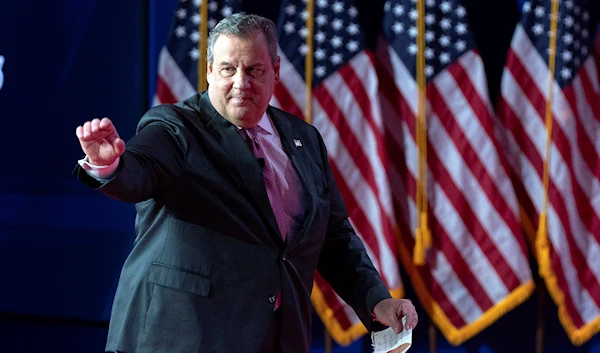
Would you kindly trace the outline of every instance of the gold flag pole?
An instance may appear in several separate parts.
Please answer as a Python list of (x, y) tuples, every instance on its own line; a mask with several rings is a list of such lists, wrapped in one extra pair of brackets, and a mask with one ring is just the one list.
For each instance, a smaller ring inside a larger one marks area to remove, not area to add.
[(536, 247), (539, 269), (539, 273), (542, 278), (546, 278), (550, 274), (551, 266), (549, 248), (549, 243), (547, 229), (548, 188), (549, 182), (549, 167), (552, 139), (552, 127), (553, 123), (552, 116), (552, 108), (554, 85), (557, 31), (558, 20), (559, 0), (552, 0), (552, 7), (549, 50), (549, 58), (548, 62), (549, 70), (548, 95), (546, 101), (545, 113), (546, 135), (545, 157), (543, 167), (543, 190), (542, 203), (536, 240)]
[(314, 22), (314, 0), (308, 0), (307, 3), (306, 8), (308, 15), (306, 20), (307, 36), (306, 40), (307, 50), (305, 62), (305, 70), (306, 92), (306, 98), (305, 121), (312, 125), (312, 95), (313, 73), (313, 50), (314, 52), (313, 44)]
[(199, 93), (207, 89), (207, 76), (206, 78), (207, 70), (207, 47), (208, 25), (208, 7), (204, 5), (205, 0), (201, 0), (199, 7), (199, 12), (201, 20), (198, 26), (198, 30), (200, 34), (200, 39), (198, 43), (199, 56), (198, 61), (198, 78), (197, 89)]
[(415, 243), (413, 256), (413, 260), (416, 265), (420, 266), (425, 264), (425, 257), (427, 249), (431, 246), (431, 233), (428, 227), (427, 175), (427, 141), (426, 118), (426, 88), (425, 65), (425, 42), (424, 38), (425, 34), (425, 20), (424, 22), (425, 11), (424, 0), (417, 0), (418, 17), (417, 22), (417, 51), (416, 74), (418, 90), (418, 101), (416, 119), (416, 130), (415, 134), (416, 138), (418, 158), (418, 170), (416, 190), (417, 222), (417, 226), (415, 232)]
[(549, 69), (548, 94), (546, 101), (545, 112), (546, 136), (545, 154), (543, 168), (543, 189), (542, 202), (538, 228), (535, 243), (540, 279), (538, 295), (538, 305), (537, 312), (538, 318), (536, 328), (536, 352), (543, 352), (544, 322), (544, 306), (547, 292), (544, 280), (551, 275), (551, 265), (549, 242), (547, 228), (548, 191), (549, 181), (549, 168), (552, 138), (552, 127), (553, 123), (552, 114), (552, 110), (556, 56), (559, 7), (559, 0), (553, 0), (550, 26), (548, 63)]

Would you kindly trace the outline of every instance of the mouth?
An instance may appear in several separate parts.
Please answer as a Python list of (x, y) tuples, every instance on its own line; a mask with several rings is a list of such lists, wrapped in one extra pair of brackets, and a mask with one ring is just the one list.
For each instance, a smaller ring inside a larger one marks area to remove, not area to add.
[(250, 97), (230, 97), (229, 100), (234, 103), (238, 103), (251, 102), (252, 100), (252, 98)]

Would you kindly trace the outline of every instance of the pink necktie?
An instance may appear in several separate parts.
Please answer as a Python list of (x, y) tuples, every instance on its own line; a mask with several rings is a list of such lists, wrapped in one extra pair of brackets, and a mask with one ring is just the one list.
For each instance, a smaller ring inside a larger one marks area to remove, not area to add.
[[(265, 186), (272, 210), (274, 214), (281, 235), (284, 242), (286, 242), (288, 231), (287, 224), (285, 220), (285, 211), (284, 204), (277, 186), (273, 169), (264, 152), (259, 142), (260, 126), (256, 126), (245, 130), (250, 139), (249, 144), (252, 151), (257, 159), (264, 159), (264, 165), (262, 169)], [(281, 291), (277, 296), (274, 308), (275, 311), (281, 304)]]
[(252, 150), (257, 159), (264, 159), (264, 165), (262, 169), (267, 194), (281, 235), (285, 243), (288, 233), (287, 223), (285, 219), (285, 210), (283, 201), (279, 190), (276, 181), (272, 165), (269, 162), (259, 142), (260, 126), (256, 126), (246, 130), (247, 133), (251, 140), (249, 144)]

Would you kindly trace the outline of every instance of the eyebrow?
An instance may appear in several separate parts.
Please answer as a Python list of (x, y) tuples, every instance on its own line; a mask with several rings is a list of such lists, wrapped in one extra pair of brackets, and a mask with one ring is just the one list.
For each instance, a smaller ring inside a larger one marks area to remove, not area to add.
[[(247, 67), (260, 68), (267, 66), (266, 64), (259, 62), (257, 62), (252, 64), (247, 66)], [(221, 67), (224, 66), (229, 66), (233, 65), (231, 63), (226, 61), (223, 61), (217, 64)]]

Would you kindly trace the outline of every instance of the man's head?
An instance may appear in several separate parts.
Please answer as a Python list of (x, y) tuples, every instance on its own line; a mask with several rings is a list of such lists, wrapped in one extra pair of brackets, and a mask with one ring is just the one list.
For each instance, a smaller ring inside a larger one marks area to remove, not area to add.
[(222, 19), (209, 34), (207, 56), (207, 77), (209, 85), (208, 92), (211, 103), (220, 114), (235, 125), (247, 128), (255, 126), (263, 115), (273, 94), (275, 86), (279, 79), (279, 58), (277, 54), (277, 42), (275, 25), (271, 20), (255, 15), (240, 13)]

